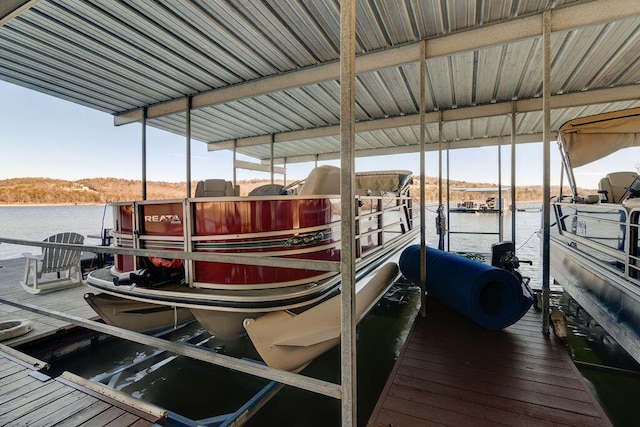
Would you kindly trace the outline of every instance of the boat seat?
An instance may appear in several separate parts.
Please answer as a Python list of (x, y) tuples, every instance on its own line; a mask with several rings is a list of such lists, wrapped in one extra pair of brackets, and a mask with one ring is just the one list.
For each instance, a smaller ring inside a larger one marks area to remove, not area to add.
[(223, 179), (206, 179), (208, 180), (199, 181), (196, 186), (195, 197), (232, 197), (237, 195), (233, 185), (230, 181), (226, 181)]
[(621, 172), (616, 172), (610, 173), (600, 180), (598, 193), (600, 193), (602, 203), (621, 203), (623, 196), (628, 197), (629, 193), (627, 190), (634, 182), (638, 175), (636, 172), (626, 171)]
[(355, 180), (356, 194), (367, 196), (382, 196), (388, 194), (393, 194), (398, 196), (408, 192), (408, 188), (412, 181), (412, 175), (410, 171), (401, 170), (399, 171), (381, 171), (361, 172), (355, 173)]
[[(355, 174), (355, 191), (357, 195), (364, 196), (381, 196), (390, 193), (397, 195), (402, 194), (408, 190), (409, 185), (412, 181), (412, 176), (410, 171), (388, 171), (360, 172)], [(304, 182), (298, 194), (301, 195), (313, 195), (340, 194), (340, 168), (328, 165), (323, 165), (313, 169)]]
[(338, 167), (327, 165), (323, 165), (314, 168), (309, 174), (301, 188), (298, 194), (301, 195), (336, 195), (340, 194), (340, 170)]
[(248, 196), (265, 196), (282, 195), (286, 195), (288, 194), (286, 190), (284, 185), (278, 184), (266, 184), (255, 188), (248, 193)]
[(596, 194), (589, 194), (587, 195), (579, 195), (577, 196), (575, 201), (578, 203), (589, 204), (595, 204), (599, 202), (600, 200), (600, 195)]
[(630, 199), (625, 199), (623, 203), (623, 206), (629, 210), (640, 207), (640, 198), (632, 198)]

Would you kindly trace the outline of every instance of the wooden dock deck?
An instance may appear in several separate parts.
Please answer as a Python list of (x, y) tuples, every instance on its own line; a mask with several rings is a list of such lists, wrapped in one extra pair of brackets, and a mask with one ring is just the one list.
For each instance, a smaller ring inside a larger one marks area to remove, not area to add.
[(567, 350), (553, 335), (545, 336), (542, 332), (542, 320), (533, 308), (515, 325), (500, 331), (485, 330), (466, 318), (434, 301), (429, 301), (426, 318), (417, 319), (369, 420), (368, 425), (389, 427), (443, 425), (460, 426), (516, 425), (555, 426), (611, 426), (609, 419), (573, 362)]
[(21, 353), (0, 343), (0, 426), (56, 425), (69, 427), (82, 425), (101, 426), (133, 426), (138, 427), (164, 424), (167, 417), (166, 411), (106, 387), (95, 384), (67, 372), (56, 378), (49, 377), (42, 371), (48, 369), (48, 364)]
[[(91, 290), (85, 285), (34, 295), (27, 293), (20, 285), (26, 262), (24, 258), (15, 258), (6, 260), (0, 260), (0, 296), (19, 302), (27, 303), (62, 312), (87, 319), (95, 320), (99, 318), (91, 308), (84, 300), (83, 295)], [(34, 329), (24, 335), (3, 342), (3, 344), (13, 347), (40, 339), (76, 327), (70, 323), (18, 308), (5, 304), (0, 303), (0, 321), (4, 321), (17, 318), (30, 320)]]
[[(72, 324), (6, 304), (0, 303), (0, 321), (15, 319), (30, 319), (33, 329), (24, 335), (4, 341), (0, 344), (0, 426), (25, 425), (52, 425), (77, 426), (81, 425), (104, 426), (145, 426), (163, 424), (167, 416), (166, 411), (101, 385), (90, 382), (67, 371), (55, 379), (45, 374), (48, 364), (11, 348), (43, 339), (76, 327)], [(86, 285), (34, 295), (28, 293), (19, 285), (26, 261), (19, 259), (0, 260), (0, 296), (16, 301), (35, 305), (93, 320), (99, 318), (84, 300), (83, 295), (89, 290)]]

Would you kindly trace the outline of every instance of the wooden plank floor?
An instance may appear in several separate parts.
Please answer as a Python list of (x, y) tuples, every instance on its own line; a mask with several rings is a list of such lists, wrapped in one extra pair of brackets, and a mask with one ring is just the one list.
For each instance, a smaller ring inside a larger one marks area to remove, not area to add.
[(0, 425), (5, 426), (53, 425), (70, 427), (83, 425), (100, 426), (133, 426), (137, 427), (163, 424), (167, 415), (165, 411), (111, 389), (92, 383), (66, 372), (60, 377), (54, 379), (41, 372), (49, 366), (45, 363), (0, 344)]
[[(0, 297), (47, 308), (91, 320), (95, 320), (99, 318), (96, 314), (84, 300), (83, 294), (93, 291), (85, 285), (33, 295), (28, 293), (20, 286), (26, 262), (24, 258), (14, 258), (16, 259), (0, 260)], [(32, 322), (33, 330), (25, 335), (4, 342), (2, 343), (13, 347), (55, 334), (60, 331), (73, 328), (72, 324), (43, 315), (31, 312), (0, 302), (0, 321), (15, 319), (26, 319)]]
[(542, 334), (542, 322), (539, 314), (532, 309), (515, 325), (500, 331), (486, 330), (454, 311), (434, 301), (428, 301), (426, 318), (418, 317), (367, 425), (392, 427), (441, 425), (460, 426), (515, 425), (546, 426), (611, 426), (610, 420), (578, 371), (566, 349), (554, 337)]

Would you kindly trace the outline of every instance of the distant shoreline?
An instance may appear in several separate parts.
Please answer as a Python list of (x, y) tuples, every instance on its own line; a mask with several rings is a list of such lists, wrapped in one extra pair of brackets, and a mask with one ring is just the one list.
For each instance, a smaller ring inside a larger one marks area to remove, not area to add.
[[(103, 206), (111, 202), (141, 200), (141, 181), (136, 181), (111, 178), (98, 178), (70, 181), (41, 178), (15, 178), (0, 181), (0, 206), (8, 207), (15, 206)], [(184, 183), (172, 183), (147, 181), (147, 200), (183, 199), (185, 195)], [(485, 191), (472, 192), (471, 188), (495, 187), (490, 183), (474, 183), (463, 181), (450, 181), (448, 185), (454, 187), (465, 187), (465, 192), (451, 190), (450, 204), (467, 200), (484, 202), (487, 196)], [(543, 191), (540, 185), (516, 186), (516, 203), (541, 203)], [(425, 181), (425, 199), (428, 204), (439, 203), (438, 189), (442, 188), (437, 178), (428, 177)], [(242, 196), (246, 195), (253, 189), (271, 181), (267, 180), (240, 180), (238, 184)], [(413, 197), (417, 200), (420, 194), (418, 177), (414, 177), (414, 181), (410, 190)], [(596, 191), (577, 189), (582, 194), (590, 194)], [(552, 186), (551, 190), (554, 195), (558, 190), (557, 186)], [(505, 200), (510, 200), (510, 194), (506, 193)]]

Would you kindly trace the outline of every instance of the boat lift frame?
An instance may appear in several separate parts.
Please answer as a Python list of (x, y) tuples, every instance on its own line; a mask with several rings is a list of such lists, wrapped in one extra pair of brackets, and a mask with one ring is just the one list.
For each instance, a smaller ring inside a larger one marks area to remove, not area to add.
[[(187, 427), (218, 427), (237, 426), (243, 424), (271, 399), (284, 385), (272, 380), (264, 386), (235, 411), (230, 413), (194, 420), (164, 408), (168, 414), (168, 419), (173, 425)], [(142, 366), (152, 363), (148, 370), (153, 371), (170, 363), (179, 356), (173, 355), (167, 355), (167, 350), (156, 350), (143, 358), (137, 358), (132, 362), (113, 371), (92, 377), (89, 381), (102, 383), (108, 387), (115, 388), (122, 373), (132, 369), (138, 369)], [(193, 345), (200, 348), (214, 337), (201, 330), (183, 341), (187, 345)], [(204, 334), (209, 336), (194, 343), (192, 341), (202, 338)], [(260, 362), (242, 358), (250, 362), (261, 364)]]

